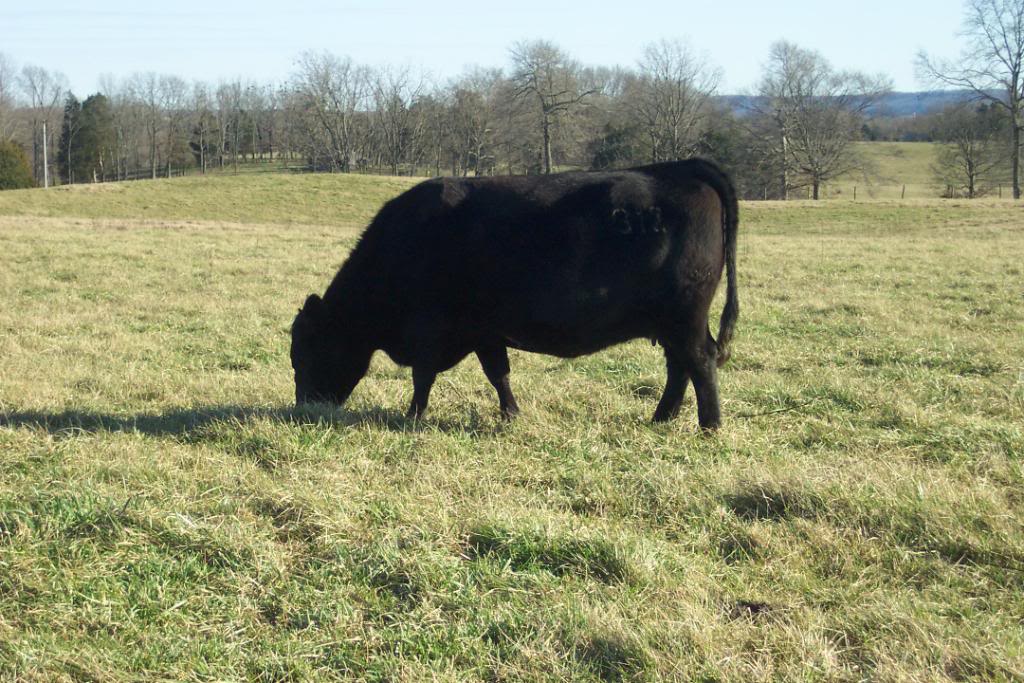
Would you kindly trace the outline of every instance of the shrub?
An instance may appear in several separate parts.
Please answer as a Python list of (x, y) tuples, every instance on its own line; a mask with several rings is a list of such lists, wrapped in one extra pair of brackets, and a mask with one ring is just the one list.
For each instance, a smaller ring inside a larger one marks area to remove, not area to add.
[(29, 188), (35, 185), (28, 159), (21, 147), (13, 142), (0, 142), (0, 190)]

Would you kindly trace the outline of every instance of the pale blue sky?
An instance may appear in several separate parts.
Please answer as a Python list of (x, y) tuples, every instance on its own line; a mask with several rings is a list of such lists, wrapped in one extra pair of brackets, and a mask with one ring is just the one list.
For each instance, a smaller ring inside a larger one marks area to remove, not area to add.
[(138, 0), (47, 0), (33, 9), (24, 0), (0, 0), (0, 50), (21, 65), (30, 63), (65, 72), (79, 96), (96, 90), (101, 73), (124, 76), (136, 71), (153, 71), (212, 81), (239, 76), (262, 81), (281, 81), (290, 74), (296, 56), (306, 49), (329, 50), (362, 63), (408, 65), (426, 70), (442, 82), (472, 65), (507, 67), (509, 46), (518, 39), (550, 39), (585, 64), (634, 65), (645, 44), (662, 38), (685, 38), (725, 71), (722, 92), (731, 93), (750, 88), (756, 81), (771, 42), (783, 38), (822, 52), (835, 66), (889, 74), (897, 90), (918, 90), (923, 86), (914, 78), (913, 58), (919, 48), (951, 58), (960, 52), (956, 35), (963, 15), (961, 0), (863, 0), (857, 4), (801, 0), (785, 2), (620, 0), (610, 3), (581, 0), (515, 0), (503, 3), (408, 0), (329, 2), (325, 0), (242, 1), (184, 0), (148, 5)]

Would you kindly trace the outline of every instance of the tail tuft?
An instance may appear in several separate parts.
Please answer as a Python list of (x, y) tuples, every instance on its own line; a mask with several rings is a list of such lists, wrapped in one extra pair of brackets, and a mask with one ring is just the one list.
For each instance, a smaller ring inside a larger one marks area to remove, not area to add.
[(722, 315), (717, 343), (718, 350), (717, 355), (717, 366), (722, 367), (730, 359), (731, 353), (731, 343), (736, 320), (738, 317), (738, 303), (733, 296), (727, 303)]

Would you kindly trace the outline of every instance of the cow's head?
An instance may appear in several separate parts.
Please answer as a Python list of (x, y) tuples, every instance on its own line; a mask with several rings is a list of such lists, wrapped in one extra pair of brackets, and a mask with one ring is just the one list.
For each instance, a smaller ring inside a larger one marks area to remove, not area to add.
[(292, 326), (291, 361), (294, 371), (297, 404), (316, 402), (343, 404), (368, 368), (369, 355), (356, 352), (337, 322), (329, 315), (322, 299), (315, 294), (311, 294), (296, 316)]

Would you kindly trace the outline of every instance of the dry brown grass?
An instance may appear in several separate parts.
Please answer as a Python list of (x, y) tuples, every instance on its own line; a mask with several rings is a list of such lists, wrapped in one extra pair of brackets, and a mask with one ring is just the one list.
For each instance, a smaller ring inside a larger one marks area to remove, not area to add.
[[(322, 290), (358, 232), (317, 220), (285, 224), (212, 215), (204, 220), (156, 215), (140, 221), (90, 203), (88, 216), (0, 217), (0, 677), (24, 680), (385, 680), (1016, 680), (1024, 676), (1024, 434), (1024, 305), (1021, 285), (1024, 232), (1013, 204), (913, 202), (744, 206), (740, 266), (743, 311), (734, 360), (721, 372), (726, 428), (712, 439), (697, 434), (692, 399), (672, 426), (648, 424), (664, 376), (659, 351), (640, 341), (572, 362), (517, 352), (511, 360), (523, 417), (506, 425), (480, 369), (468, 361), (440, 379), (427, 420), (412, 424), (401, 415), (411, 391), (408, 372), (378, 358), (344, 410), (292, 410), (287, 348), (290, 319), (308, 291)], [(335, 207), (336, 224), (351, 227), (373, 210), (374, 198), (355, 208)], [(195, 201), (214, 208), (236, 187), (211, 181)], [(285, 204), (307, 178), (274, 179)]]

